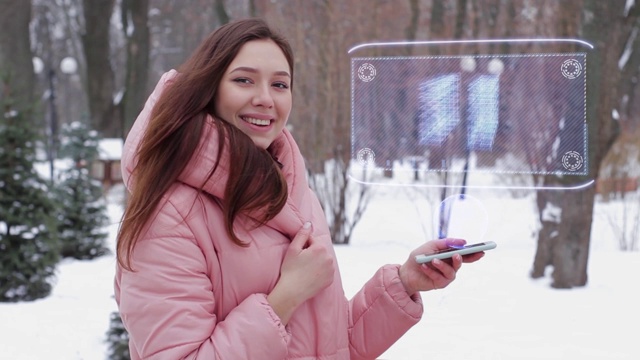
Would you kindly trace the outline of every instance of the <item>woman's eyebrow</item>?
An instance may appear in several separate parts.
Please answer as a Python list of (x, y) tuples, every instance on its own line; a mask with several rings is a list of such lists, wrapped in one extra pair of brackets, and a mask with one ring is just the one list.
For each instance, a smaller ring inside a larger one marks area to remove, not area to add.
[[(257, 73), (260, 72), (256, 69), (251, 67), (241, 66), (236, 68), (229, 72), (230, 74), (235, 72), (242, 71), (253, 73)], [(289, 73), (286, 71), (277, 71), (273, 73), (275, 74), (273, 75), (291, 77)]]

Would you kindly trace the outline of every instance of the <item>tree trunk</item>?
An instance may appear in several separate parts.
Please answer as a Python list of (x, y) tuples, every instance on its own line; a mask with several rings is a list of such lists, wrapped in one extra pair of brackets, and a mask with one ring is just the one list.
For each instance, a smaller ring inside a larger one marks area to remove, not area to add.
[(255, 17), (258, 16), (258, 11), (256, 5), (255, 0), (249, 0), (249, 14), (251, 17)]
[[(587, 122), (589, 139), (588, 158), (588, 179), (597, 179), (601, 162), (618, 134), (619, 130), (611, 114), (617, 104), (620, 73), (618, 61), (625, 44), (625, 21), (620, 21), (626, 1), (604, 2), (596, 0), (587, 0), (585, 4), (585, 20), (583, 24), (584, 38), (596, 47), (588, 55), (587, 82)], [(542, 227), (538, 235), (538, 247), (531, 276), (535, 278), (543, 276), (547, 265), (553, 266), (552, 288), (569, 288), (587, 285), (587, 270), (595, 193), (595, 187), (590, 187), (586, 189), (558, 191), (552, 194), (547, 191), (537, 191), (538, 203)], [(572, 185), (588, 180), (585, 178), (546, 176), (545, 185)], [(545, 221), (548, 210), (557, 205), (557, 218), (552, 221)], [(636, 50), (631, 56), (640, 56)], [(637, 12), (629, 15), (637, 17)]]
[(83, 5), (85, 28), (82, 40), (87, 67), (87, 88), (91, 125), (104, 137), (120, 137), (122, 132), (122, 122), (115, 118), (115, 108), (113, 99), (115, 91), (115, 79), (110, 60), (110, 20), (115, 0), (84, 0)]
[[(0, 33), (0, 84), (4, 88), (9, 87), (11, 98), (15, 103), (13, 108), (25, 112), (35, 107), (34, 100), (35, 80), (30, 41), (29, 25), (31, 18), (31, 1), (0, 0), (0, 22), (2, 26)], [(35, 121), (32, 117), (33, 112), (23, 113), (25, 120), (31, 123)]]
[[(122, 104), (123, 128), (122, 138), (125, 139), (134, 122), (138, 114), (141, 110), (148, 95), (147, 86), (150, 51), (150, 37), (148, 21), (149, 0), (124, 0), (122, 3), (122, 20), (127, 42), (127, 70), (125, 82), (125, 91)], [(131, 27), (134, 31), (128, 31)]]
[(228, 12), (227, 12), (224, 4), (224, 0), (216, 0), (215, 3), (215, 11), (219, 21), (221, 25), (228, 23), (230, 19)]
[[(432, 3), (430, 21), (430, 40), (441, 40), (446, 39), (445, 34), (445, 22), (446, 18), (445, 11), (445, 5), (443, 0), (434, 0)], [(433, 51), (434, 55), (438, 55), (439, 51), (436, 47)]]
[(552, 191), (538, 190), (536, 199), (539, 212), (539, 219), (541, 226), (538, 235), (537, 247), (533, 267), (531, 274), (531, 278), (539, 278), (544, 276), (547, 266), (552, 265), (552, 259), (554, 239), (558, 237), (558, 230), (559, 220), (553, 216), (551, 209), (559, 208), (558, 204), (553, 202), (555, 193)]
[(563, 214), (562, 218), (567, 220), (560, 223), (558, 230), (558, 241), (554, 245), (552, 262), (554, 270), (552, 276), (552, 288), (570, 288), (576, 286), (585, 286), (587, 282), (587, 269), (590, 246), (590, 237), (594, 203), (595, 187), (590, 187), (581, 191), (565, 191), (561, 197)]
[(415, 41), (419, 24), (420, 16), (420, 5), (418, 0), (409, 0), (410, 16), (410, 20), (405, 30), (406, 41)]

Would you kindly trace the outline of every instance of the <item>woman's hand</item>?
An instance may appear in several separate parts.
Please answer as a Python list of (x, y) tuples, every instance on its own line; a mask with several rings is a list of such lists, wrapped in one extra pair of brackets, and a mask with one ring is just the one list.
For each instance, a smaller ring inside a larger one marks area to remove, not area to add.
[(451, 258), (446, 260), (435, 259), (429, 263), (420, 264), (415, 261), (415, 256), (422, 254), (429, 254), (449, 248), (450, 245), (459, 246), (465, 245), (466, 241), (461, 239), (441, 239), (430, 241), (412, 251), (408, 259), (399, 269), (399, 276), (408, 294), (412, 295), (420, 291), (427, 291), (435, 289), (441, 289), (449, 285), (454, 279), (463, 262), (468, 263), (475, 262), (484, 256), (484, 252), (480, 252), (463, 256), (456, 254)]
[(328, 247), (315, 241), (311, 234), (311, 223), (306, 223), (290, 244), (281, 267), (280, 278), (267, 299), (284, 324), (287, 324), (292, 314), (298, 306), (327, 287), (333, 282), (335, 274), (335, 259)]

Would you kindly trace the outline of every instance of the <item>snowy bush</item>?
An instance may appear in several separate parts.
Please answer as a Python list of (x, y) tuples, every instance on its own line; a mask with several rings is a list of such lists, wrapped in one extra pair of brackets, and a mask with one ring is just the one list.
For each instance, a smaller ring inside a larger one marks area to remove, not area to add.
[(59, 226), (58, 231), (62, 245), (61, 256), (84, 260), (92, 259), (109, 253), (105, 243), (108, 234), (104, 228), (108, 223), (105, 200), (103, 196), (101, 183), (90, 176), (89, 167), (98, 156), (98, 136), (96, 132), (91, 130), (85, 125), (78, 122), (74, 122), (63, 127), (60, 156), (69, 159), (73, 165), (69, 169), (63, 170), (59, 176), (59, 181), (56, 187), (56, 197), (59, 208), (58, 213)]
[[(52, 288), (50, 281), (55, 272), (55, 267), (59, 260), (59, 244), (55, 231), (49, 231), (56, 228), (53, 201), (48, 197), (49, 191), (47, 184), (34, 169), (36, 136), (21, 112), (12, 110), (1, 113), (0, 124), (0, 196), (0, 302), (12, 302), (36, 300), (48, 296)], [(10, 108), (5, 99), (2, 105), (3, 109)]]
[(129, 336), (125, 329), (118, 312), (112, 312), (110, 320), (110, 326), (107, 333), (108, 355), (108, 360), (130, 360), (130, 356), (128, 344), (129, 342)]

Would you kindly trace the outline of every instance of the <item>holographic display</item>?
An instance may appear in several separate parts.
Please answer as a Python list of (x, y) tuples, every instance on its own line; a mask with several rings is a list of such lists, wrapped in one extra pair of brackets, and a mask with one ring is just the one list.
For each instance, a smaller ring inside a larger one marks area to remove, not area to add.
[[(465, 173), (469, 176), (468, 187), (487, 186), (473, 181), (475, 174), (582, 176), (584, 186), (590, 184), (586, 102), (587, 55), (592, 46), (578, 40), (561, 44), (572, 51), (558, 51), (561, 41), (542, 43), (538, 40), (521, 41), (510, 47), (511, 52), (501, 54), (497, 49), (505, 49), (504, 44), (513, 40), (495, 41), (491, 51), (468, 53), (470, 46), (461, 42), (459, 48), (448, 43), (447, 51), (456, 55), (443, 54), (443, 44), (421, 43), (428, 46), (426, 51), (405, 51), (412, 43), (402, 43), (397, 49), (387, 44), (376, 44), (354, 48), (351, 52), (351, 137), (353, 168), (351, 176), (358, 181), (366, 182), (373, 181), (361, 175), (378, 171), (395, 171)], [(412, 162), (410, 168), (396, 165)], [(534, 47), (534, 52), (518, 51)], [(415, 55), (399, 55), (395, 53), (419, 53)], [(542, 51), (547, 47), (553, 51)]]

